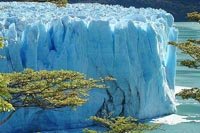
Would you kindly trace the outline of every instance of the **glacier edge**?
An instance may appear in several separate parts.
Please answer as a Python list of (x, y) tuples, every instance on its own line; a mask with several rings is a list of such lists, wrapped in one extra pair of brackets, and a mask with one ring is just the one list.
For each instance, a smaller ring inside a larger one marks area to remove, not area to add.
[[(113, 6), (94, 4), (76, 4), (68, 5), (68, 9), (58, 9), (53, 5), (49, 4), (46, 10), (52, 12), (50, 7), (55, 8), (54, 12), (61, 16), (50, 19), (46, 22), (42, 19), (50, 16), (44, 16), (40, 15), (35, 22), (28, 22), (31, 20), (22, 20), (20, 15), (16, 15), (10, 16), (4, 12), (4, 18), (0, 18), (0, 34), (7, 39), (5, 48), (0, 50), (0, 54), (7, 58), (0, 60), (0, 72), (6, 72), (21, 71), (26, 68), (31, 68), (35, 70), (57, 70), (61, 69), (78, 71), (84, 73), (90, 77), (97, 78), (99, 77), (110, 76), (114, 77), (118, 80), (107, 85), (111, 87), (107, 90), (92, 90), (90, 93), (89, 102), (73, 111), (66, 107), (62, 109), (58, 112), (53, 110), (49, 111), (45, 111), (35, 108), (21, 109), (17, 110), (16, 114), (5, 124), (0, 126), (0, 130), (7, 132), (15, 131), (28, 132), (32, 132), (38, 130), (47, 131), (86, 127), (93, 124), (87, 119), (91, 116), (96, 115), (101, 115), (105, 112), (112, 112), (113, 116), (123, 115), (136, 117), (140, 119), (145, 119), (164, 115), (174, 113), (176, 110), (174, 102), (175, 98), (174, 93), (174, 84), (176, 61), (176, 49), (172, 46), (167, 45), (168, 41), (176, 41), (178, 32), (173, 26), (173, 17), (169, 14), (161, 10), (147, 9), (124, 8), (119, 6)], [(25, 6), (15, 3), (12, 9), (7, 10), (15, 13), (15, 8), (21, 8), (36, 13), (36, 2), (32, 6)], [(98, 17), (91, 13), (97, 8), (100, 10), (110, 10), (110, 13), (105, 17), (97, 11), (95, 12), (102, 17)], [(114, 18), (110, 17), (120, 9), (122, 16), (131, 10), (132, 14), (139, 12), (140, 16), (129, 14), (121, 19), (120, 16), (115, 14)], [(78, 10), (89, 12), (91, 16), (87, 18), (83, 18), (85, 14), (81, 14)], [(38, 4), (38, 10), (43, 9), (46, 5)], [(0, 118), (2, 118), (7, 114), (1, 114)], [(62, 14), (65, 10), (68, 14)], [(70, 10), (74, 11), (71, 16)], [(10, 3), (3, 3), (4, 6)], [(152, 14), (147, 12), (152, 10)]]

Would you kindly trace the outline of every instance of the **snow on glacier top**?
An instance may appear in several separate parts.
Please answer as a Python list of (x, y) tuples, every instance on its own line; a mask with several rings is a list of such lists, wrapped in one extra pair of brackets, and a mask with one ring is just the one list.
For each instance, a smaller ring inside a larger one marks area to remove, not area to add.
[[(145, 22), (143, 23), (156, 22), (160, 23), (167, 22), (168, 26), (172, 26), (174, 20), (172, 15), (161, 9), (144, 8), (140, 8), (138, 9), (134, 7), (127, 8), (117, 5), (103, 5), (95, 3), (91, 4), (88, 3), (86, 4), (81, 3), (77, 4), (68, 4), (64, 7), (59, 8), (55, 5), (50, 3), (43, 3), (11, 2), (1, 2), (0, 7), (0, 23), (5, 23), (5, 22), (9, 23), (13, 21), (19, 21), (19, 20), (28, 22), (29, 23), (40, 21), (47, 23), (52, 20), (58, 18), (63, 18), (64, 16), (68, 16), (71, 20), (76, 21), (82, 20), (86, 23), (88, 23), (94, 20), (109, 21), (110, 24), (125, 24), (129, 21), (132, 21), (136, 23)], [(5, 20), (6, 17), (6, 22)]]

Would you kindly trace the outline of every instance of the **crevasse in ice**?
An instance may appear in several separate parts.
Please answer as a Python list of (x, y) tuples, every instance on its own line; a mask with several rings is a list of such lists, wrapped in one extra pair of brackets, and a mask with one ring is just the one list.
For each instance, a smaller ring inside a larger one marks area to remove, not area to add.
[[(26, 68), (31, 68), (37, 70), (57, 70), (62, 69), (78, 71), (84, 73), (90, 77), (97, 78), (107, 76), (112, 76), (118, 80), (108, 84), (110, 89), (100, 90), (91, 90), (89, 100), (84, 106), (79, 107), (74, 111), (67, 107), (57, 110), (43, 110), (36, 108), (19, 109), (8, 122), (0, 126), (0, 130), (6, 132), (15, 132), (19, 131), (24, 132), (62, 130), (83, 128), (91, 125), (92, 123), (88, 118), (95, 115), (100, 115), (106, 112), (111, 112), (114, 116), (121, 115), (132, 116), (143, 119), (155, 117), (172, 113), (176, 110), (174, 103), (174, 83), (176, 59), (175, 48), (167, 45), (168, 41), (176, 41), (177, 37), (177, 31), (173, 26), (174, 20), (172, 15), (160, 9), (144, 8), (137, 9), (133, 7), (127, 8), (119, 6), (114, 6), (95, 4), (69, 4), (65, 7), (59, 8), (52, 4), (42, 3), (20, 3), (14, 2), (12, 3), (0, 2), (0, 36), (6, 37), (5, 48), (0, 50), (0, 54), (7, 58), (0, 60), (0, 72), (6, 72), (21, 71)], [(8, 114), (1, 114), (0, 118), (4, 118)]]

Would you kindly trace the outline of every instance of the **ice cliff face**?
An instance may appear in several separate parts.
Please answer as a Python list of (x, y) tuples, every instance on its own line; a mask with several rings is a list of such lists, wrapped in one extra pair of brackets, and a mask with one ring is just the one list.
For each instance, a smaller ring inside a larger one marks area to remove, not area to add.
[[(119, 115), (134, 116), (142, 119), (155, 117), (175, 112), (174, 97), (174, 88), (175, 66), (176, 59), (175, 48), (167, 45), (168, 41), (175, 41), (177, 38), (177, 32), (173, 27), (173, 16), (162, 10), (157, 10), (149, 8), (145, 9), (137, 9), (133, 7), (128, 8), (124, 8), (120, 6), (112, 6), (96, 4), (70, 4), (62, 8), (58, 8), (54, 5), (45, 3), (41, 4), (31, 3), (2, 3), (0, 5), (0, 36), (7, 38), (6, 46), (0, 53), (7, 58), (0, 60), (0, 71), (4, 72), (21, 71), (25, 68), (31, 68), (37, 70), (48, 69), (46, 70), (60, 69), (73, 70), (82, 72), (91, 77), (96, 78), (106, 76), (114, 76), (118, 81), (109, 84), (110, 88), (107, 90), (94, 90), (90, 92), (89, 102), (83, 106), (74, 111), (66, 107), (57, 111), (53, 110), (43, 110), (34, 108), (22, 109), (18, 110), (8, 122), (0, 127), (0, 131), (9, 132), (25, 132), (42, 131), (63, 130), (75, 128), (76, 129), (92, 125), (91, 121), (87, 120), (90, 116), (111, 112), (115, 116)], [(6, 114), (1, 114), (0, 118), (4, 118)]]

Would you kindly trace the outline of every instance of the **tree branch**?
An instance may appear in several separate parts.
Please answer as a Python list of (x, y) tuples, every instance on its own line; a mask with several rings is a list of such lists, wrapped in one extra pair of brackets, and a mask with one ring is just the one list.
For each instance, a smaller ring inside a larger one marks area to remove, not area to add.
[(12, 111), (11, 112), (11, 113), (4, 119), (0, 121), (0, 125), (3, 125), (5, 123), (14, 115), (15, 111), (16, 110)]

